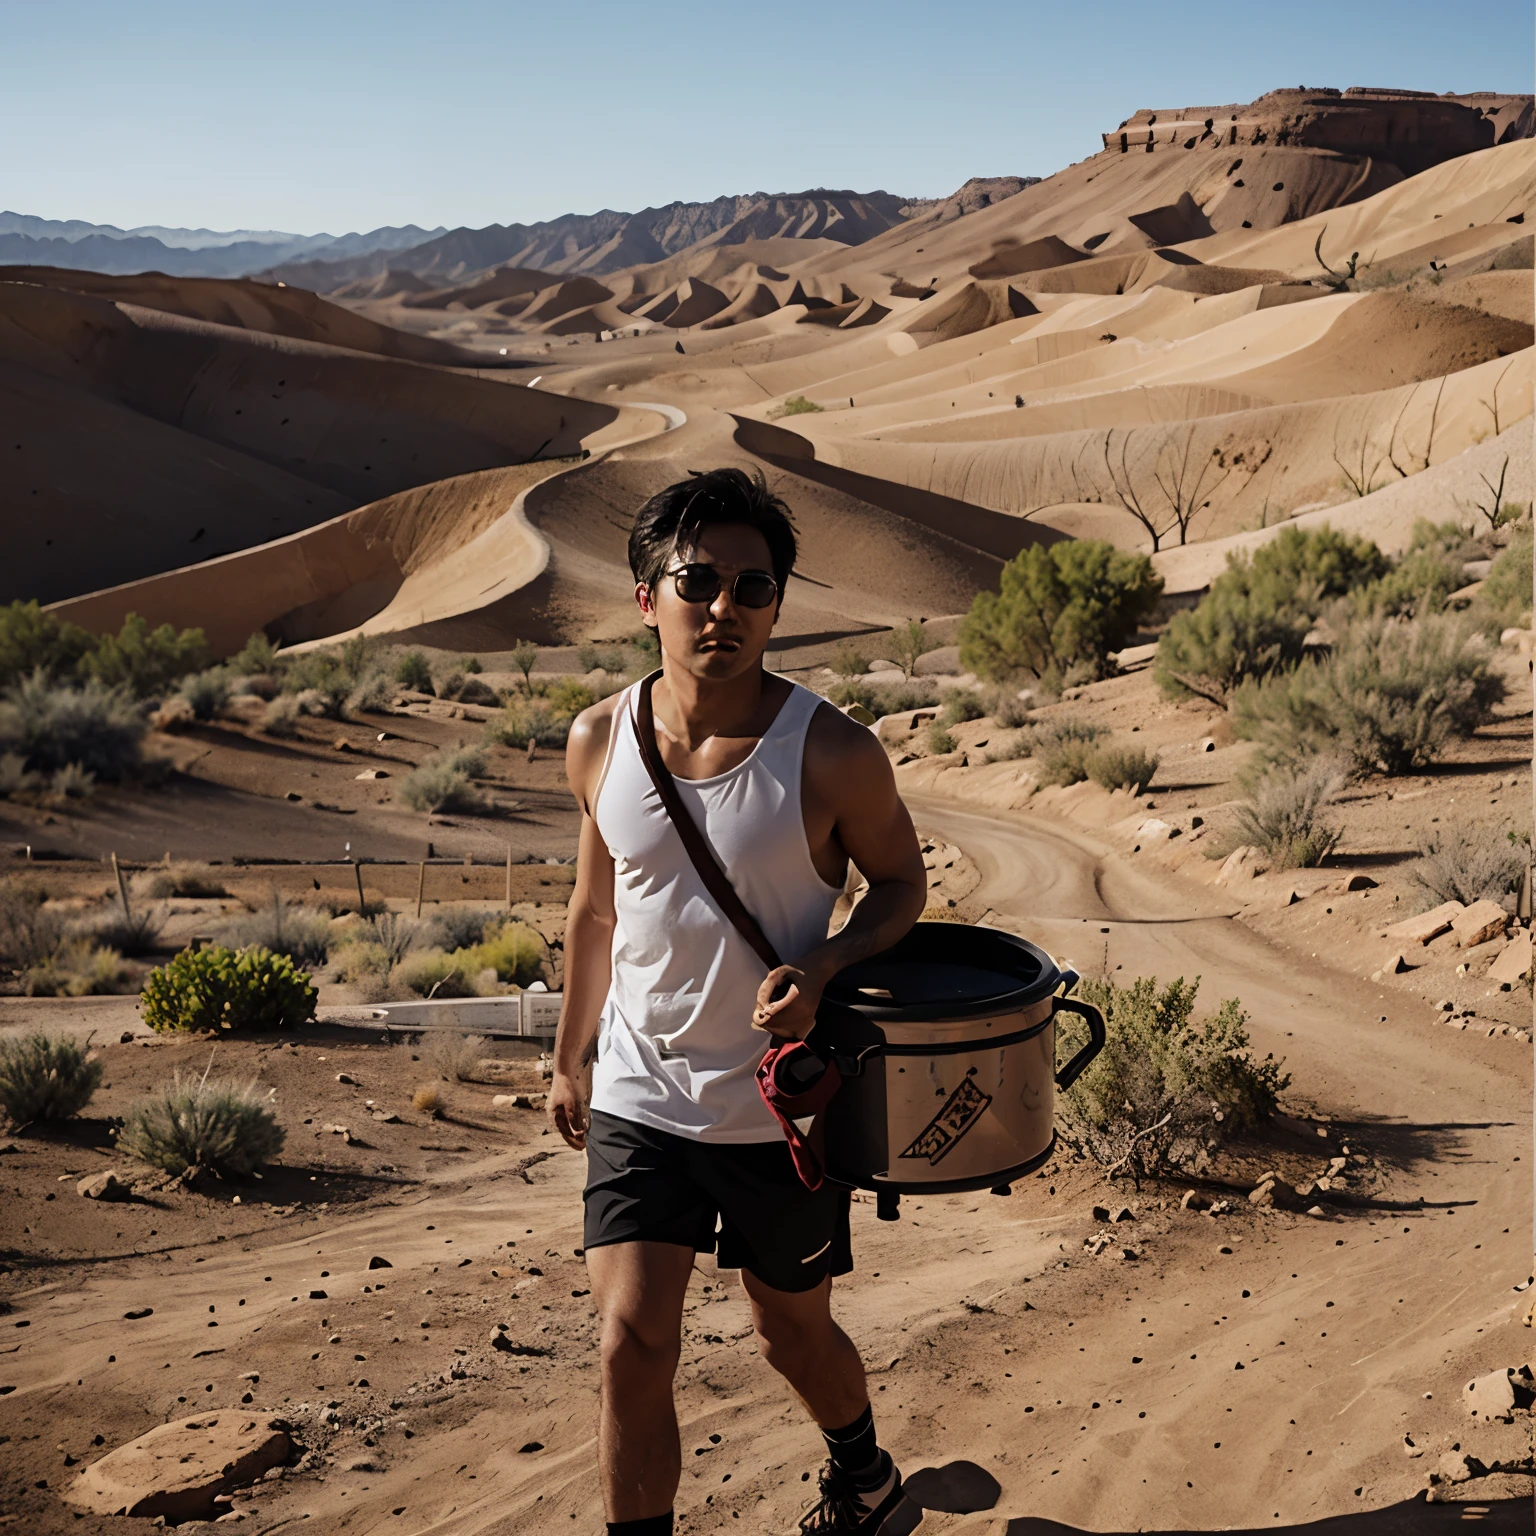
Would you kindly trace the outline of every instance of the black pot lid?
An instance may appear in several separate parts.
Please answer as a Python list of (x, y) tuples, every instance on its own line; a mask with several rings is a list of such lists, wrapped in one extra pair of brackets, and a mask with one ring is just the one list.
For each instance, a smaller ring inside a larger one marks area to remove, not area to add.
[(893, 948), (843, 969), (828, 985), (823, 996), (830, 1002), (851, 1007), (875, 1022), (936, 1022), (993, 1016), (1024, 1009), (1054, 994), (1063, 977), (1052, 958), (1032, 943), (1000, 930), (958, 923), (919, 922)]

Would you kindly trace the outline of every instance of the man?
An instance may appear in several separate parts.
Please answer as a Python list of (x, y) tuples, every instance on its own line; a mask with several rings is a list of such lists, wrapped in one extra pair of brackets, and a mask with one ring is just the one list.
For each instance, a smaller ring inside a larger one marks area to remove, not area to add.
[[(686, 1288), (697, 1252), (717, 1249), (718, 1268), (741, 1268), (760, 1353), (791, 1384), (825, 1434), (829, 1456), (802, 1532), (904, 1536), (920, 1518), (889, 1455), (878, 1447), (861, 1358), (830, 1314), (831, 1276), (850, 1271), (847, 1193), (825, 1183), (813, 1192), (798, 1179), (783, 1133), (763, 1103), (753, 1074), (771, 1040), (805, 1037), (827, 983), (842, 967), (891, 946), (921, 914), (927, 889), (918, 841), (877, 738), (809, 691), (763, 671), (762, 661), (796, 556), (795, 534), (784, 504), (739, 469), (719, 469), (666, 488), (640, 509), (628, 546), (639, 612), (659, 639), (662, 665), (652, 696), (655, 742), (687, 809), (784, 964), (772, 972), (710, 897), (647, 774), (638, 746), (635, 686), (583, 712), (570, 733), (567, 776), (582, 811), (577, 877), (567, 926), (565, 991), (549, 1102), (552, 1124), (572, 1147), (588, 1151), (585, 1254), (602, 1321), (601, 1472), (610, 1536), (663, 1536), (671, 1531), (681, 1457), (672, 1391)], [(835, 938), (826, 931), (851, 860), (868, 880), (868, 892)], [(595, 1045), (590, 1105), (582, 1078)]]

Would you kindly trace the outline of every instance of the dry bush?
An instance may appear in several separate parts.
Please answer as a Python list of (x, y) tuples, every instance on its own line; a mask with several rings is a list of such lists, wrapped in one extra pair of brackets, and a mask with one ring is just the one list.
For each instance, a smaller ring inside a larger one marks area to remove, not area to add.
[(452, 752), (440, 752), (428, 758), (400, 781), (399, 796), (412, 809), (430, 814), (445, 812), (471, 813), (484, 807), (484, 799), (471, 785), (471, 780), (485, 772), (485, 757), (478, 749), (465, 748)]
[(488, 928), (499, 926), (502, 918), (481, 908), (445, 905), (435, 913), (428, 926), (433, 941), (444, 950), (451, 951), (476, 945), (482, 941)]
[(1155, 978), (1141, 977), (1124, 988), (1107, 979), (1084, 982), (1081, 996), (1104, 1013), (1107, 1037), (1106, 1047), (1058, 1101), (1066, 1140), (1101, 1166), (1109, 1178), (1129, 1177), (1136, 1183), (1204, 1165), (1229, 1137), (1269, 1117), (1289, 1079), (1271, 1055), (1259, 1061), (1250, 1047), (1245, 1015), (1237, 999), (1227, 999), (1216, 1014), (1196, 1024), (1192, 1016), (1199, 983), (1178, 979), (1160, 990)]
[(445, 1081), (474, 1081), (486, 1046), (486, 1038), (455, 1031), (435, 1031), (424, 1035), (419, 1048), (423, 1058)]
[(1039, 763), (1041, 783), (1065, 786), (1089, 779), (1098, 744), (1107, 733), (1104, 727), (1070, 715), (1065, 715), (1036, 725), (1026, 733), (1030, 742), (1029, 754)]
[(944, 692), (941, 697), (941, 707), (938, 719), (943, 726), (950, 726), (983, 718), (988, 714), (987, 704), (979, 692), (973, 689), (955, 688)]
[(1033, 707), (1033, 697), (1008, 688), (996, 688), (988, 695), (986, 712), (996, 725), (1005, 728), (1018, 728), (1027, 725), (1030, 720), (1030, 712)]
[(140, 743), (147, 723), (139, 706), (126, 690), (112, 687), (92, 679), (77, 687), (54, 682), (40, 669), (8, 690), (0, 704), (0, 753), (13, 753), (22, 759), (27, 769), (49, 775), (73, 764), (108, 782), (130, 777), (140, 765)]
[(135, 876), (132, 885), (134, 892), (155, 899), (180, 898), (227, 898), (230, 893), (220, 877), (206, 864), (179, 862), (170, 865), (146, 870)]
[(185, 1082), (178, 1071), (173, 1082), (132, 1104), (117, 1140), (118, 1150), (177, 1176), (190, 1170), (205, 1170), (221, 1177), (246, 1177), (279, 1155), (286, 1136), (268, 1105), (274, 1089), (263, 1095), (254, 1083), (242, 1085), (227, 1081), (188, 1078)]
[(958, 747), (957, 739), (940, 723), (936, 721), (927, 726), (926, 743), (929, 752), (935, 755), (947, 755), (956, 751)]
[(220, 715), (228, 703), (231, 691), (229, 674), (225, 669), (217, 667), (187, 675), (182, 680), (178, 690), (179, 697), (187, 704), (196, 720), (209, 721)]
[(297, 733), (298, 721), (303, 711), (299, 697), (293, 694), (283, 694), (269, 702), (261, 717), (260, 728), (266, 734), (282, 738), (293, 738)]
[(1529, 840), (1498, 826), (1464, 824), (1444, 827), (1434, 835), (1411, 871), (1414, 881), (1438, 903), (1453, 900), (1469, 905), (1481, 899), (1497, 900), (1518, 889), (1530, 859)]
[(330, 919), (324, 914), (304, 905), (289, 901), (274, 883), (268, 901), (249, 914), (234, 918), (224, 926), (221, 937), (233, 949), (256, 946), (287, 956), (301, 966), (316, 967), (325, 964), (330, 942)]
[(1230, 845), (1248, 844), (1268, 854), (1280, 868), (1313, 867), (1320, 865), (1338, 843), (1343, 829), (1326, 814), (1347, 780), (1347, 769), (1332, 758), (1317, 758), (1296, 767), (1276, 766), (1261, 773), (1254, 781), (1247, 801), (1239, 806)]
[(75, 1116), (86, 1106), (102, 1080), (103, 1064), (88, 1054), (87, 1046), (63, 1035), (40, 1030), (0, 1039), (0, 1103), (14, 1128), (44, 1120), (57, 1120)]
[(412, 919), (391, 910), (384, 910), (367, 921), (370, 939), (387, 953), (392, 966), (400, 963), (411, 949), (421, 941), (423, 926)]
[(829, 701), (839, 706), (857, 703), (869, 710), (877, 719), (885, 715), (934, 706), (938, 701), (938, 691), (934, 684), (924, 681), (894, 681), (887, 683), (876, 681), (876, 677), (893, 675), (884, 673), (852, 679), (835, 685), (826, 693)]
[(114, 950), (97, 945), (89, 937), (78, 935), (62, 939), (51, 953), (22, 971), (21, 987), (27, 996), (50, 997), (74, 997), (115, 994), (133, 990), (120, 954)]
[(0, 882), (0, 960), (17, 969), (24, 969), (41, 963), (54, 954), (64, 937), (65, 925), (60, 913), (46, 906), (46, 894), (41, 886), (26, 880), (8, 879)]
[(417, 1112), (425, 1114), (434, 1119), (441, 1118), (446, 1111), (448, 1102), (447, 1096), (437, 1084), (422, 1084), (415, 1089), (412, 1098), (412, 1106)]
[(1146, 790), (1156, 772), (1160, 761), (1157, 755), (1138, 748), (1119, 746), (1105, 746), (1094, 749), (1088, 761), (1089, 776), (1105, 790), (1125, 789), (1140, 795)]
[(390, 980), (394, 987), (424, 998), (460, 998), (478, 995), (474, 975), (467, 971), (462, 959), (446, 952), (440, 948), (433, 947), (416, 950), (403, 958), (392, 970)]
[(862, 676), (867, 672), (869, 658), (863, 649), (852, 642), (846, 640), (839, 643), (834, 649), (828, 668), (839, 676), (847, 678)]
[(127, 956), (140, 956), (155, 952), (169, 912), (164, 906), (135, 908), (114, 903), (90, 925), (90, 935), (98, 944)]

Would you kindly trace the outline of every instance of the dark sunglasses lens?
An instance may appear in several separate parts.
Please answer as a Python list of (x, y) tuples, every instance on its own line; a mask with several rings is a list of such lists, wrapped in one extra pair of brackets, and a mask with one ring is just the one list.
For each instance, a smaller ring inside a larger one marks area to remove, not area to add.
[(712, 602), (721, 589), (718, 575), (711, 565), (688, 565), (680, 568), (676, 573), (675, 582), (678, 595), (683, 601), (691, 603)]
[(741, 606), (754, 609), (761, 609), (772, 605), (777, 595), (777, 584), (771, 576), (763, 572), (744, 572), (737, 578), (734, 589), (734, 600)]

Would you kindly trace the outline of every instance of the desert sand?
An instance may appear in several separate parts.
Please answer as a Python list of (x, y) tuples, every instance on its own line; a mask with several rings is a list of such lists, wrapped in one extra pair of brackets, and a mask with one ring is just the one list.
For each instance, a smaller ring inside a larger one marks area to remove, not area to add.
[[(203, 629), (224, 656), (257, 628), (293, 648), (368, 635), (514, 688), (511, 645), (536, 640), (545, 680), (580, 672), (579, 647), (634, 630), (624, 539), (636, 505), (689, 470), (727, 463), (762, 470), (794, 509), (804, 541), (769, 665), (824, 688), (834, 647), (923, 617), (945, 634), (1019, 549), (1084, 536), (1154, 553), (1173, 607), (1288, 524), (1348, 528), (1400, 553), (1419, 518), (1483, 520), (1495, 481), (1507, 502), (1532, 502), (1532, 99), (1281, 91), (1250, 104), (1133, 112), (1087, 158), (1039, 181), (1001, 177), (911, 210), (831, 194), (810, 211), (748, 200), (678, 251), (635, 215), (567, 257), (549, 231), (489, 267), (457, 231), (420, 255), (305, 268), (313, 287), (0, 270), (0, 380), (20, 437), (0, 493), (36, 514), (6, 569), (10, 591), (102, 632), (130, 614)], [(1529, 1423), (1476, 1424), (1462, 1405), (1465, 1381), (1529, 1358), (1531, 1005), (1441, 938), (1386, 975), (1386, 926), (1415, 902), (1410, 865), (1440, 817), (1530, 827), (1530, 649), (1499, 650), (1508, 696), (1493, 722), (1426, 773), (1359, 787), (1328, 867), (1218, 883), (1201, 841), (1234, 801), (1246, 751), (1214, 708), (1162, 698), (1141, 654), (1064, 704), (1163, 753), (1147, 793), (1041, 789), (1017, 761), (986, 762), (989, 721), (968, 721), (942, 756), (881, 728), (934, 863), (931, 899), (965, 919), (1016, 929), (1089, 974), (1201, 977), (1201, 1009), (1241, 998), (1257, 1048), (1286, 1058), (1285, 1116), (1199, 1178), (1133, 1189), (1063, 1155), (1011, 1194), (908, 1199), (895, 1226), (854, 1205), (855, 1269), (836, 1306), (868, 1361), (878, 1422), (928, 1511), (921, 1530), (967, 1536), (1305, 1527), (1335, 1536), (1409, 1536), (1474, 1517), (1508, 1531), (1529, 1521)], [(291, 1464), (232, 1497), (253, 1531), (595, 1532), (593, 1314), (580, 1252), (581, 1161), (495, 1093), (538, 1089), (536, 1060), (507, 1046), (436, 1122), (409, 1108), (424, 1069), (342, 982), (325, 981), (318, 1024), (293, 1040), (221, 1043), (221, 1063), (276, 1089), (289, 1147), (261, 1187), (155, 1190), (117, 1206), (80, 1200), (74, 1180), (113, 1165), (106, 1120), (153, 1080), (206, 1065), (207, 1045), (148, 1037), (129, 999), (0, 999), (0, 1031), (43, 1022), (95, 1033), (109, 1082), (75, 1132), (15, 1137), (5, 1153), (0, 1378), (0, 1515), (29, 1533), (134, 1529), (59, 1499), (96, 1458), (160, 1423), (214, 1411), (290, 1424)], [(0, 871), (43, 876), (58, 901), (100, 900), (107, 858), (219, 860), (232, 897), (175, 915), (187, 937), (270, 888), (341, 901), (359, 856), (370, 896), (412, 914), (419, 868), (432, 904), (506, 902), (539, 926), (556, 980), (577, 826), (555, 752), (494, 752), (485, 814), (428, 819), (397, 802), (388, 777), (479, 735), (488, 708), (418, 697), (277, 742), (240, 714), (151, 737), (168, 778), (63, 810), (0, 801)], [(685, 1454), (680, 1530), (792, 1530), (818, 1438), (753, 1351), (741, 1288), (701, 1259), (690, 1291), (679, 1395)], [(1331, 1184), (1316, 1216), (1249, 1203), (1263, 1171)], [(1425, 1499), (1428, 1474), (1465, 1453), (1487, 1471)], [(924, 669), (955, 680), (952, 646)]]

